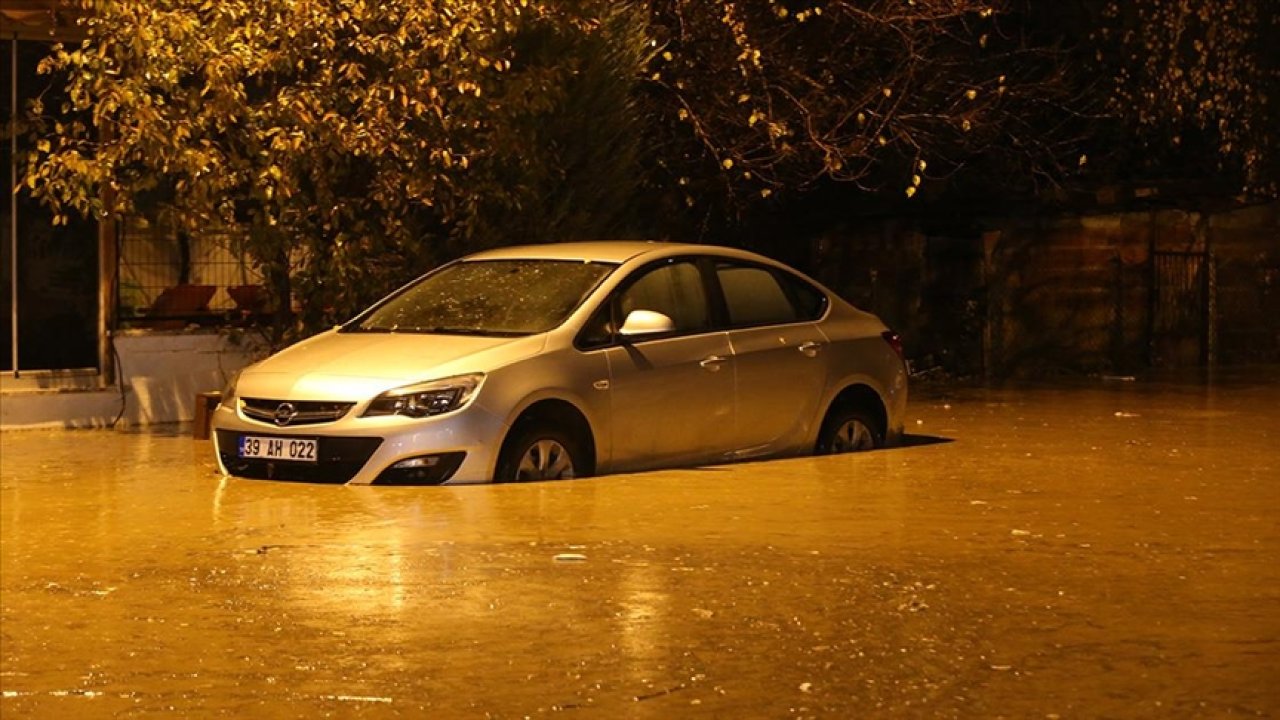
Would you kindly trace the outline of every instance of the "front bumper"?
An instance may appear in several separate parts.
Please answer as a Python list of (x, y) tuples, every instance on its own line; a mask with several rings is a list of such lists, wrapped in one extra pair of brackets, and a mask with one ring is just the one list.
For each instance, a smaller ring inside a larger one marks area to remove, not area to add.
[[(487, 482), (491, 479), (496, 456), (507, 429), (501, 420), (474, 403), (458, 411), (434, 417), (417, 419), (398, 416), (361, 418), (354, 412), (334, 422), (282, 427), (247, 418), (233, 408), (218, 406), (211, 422), (216, 459), (223, 474), (240, 477), (345, 484), (402, 484), (416, 480), (421, 484), (458, 484)], [(316, 463), (239, 458), (239, 438), (244, 435), (288, 439), (313, 438), (318, 442)], [(405, 460), (413, 467), (392, 469)]]

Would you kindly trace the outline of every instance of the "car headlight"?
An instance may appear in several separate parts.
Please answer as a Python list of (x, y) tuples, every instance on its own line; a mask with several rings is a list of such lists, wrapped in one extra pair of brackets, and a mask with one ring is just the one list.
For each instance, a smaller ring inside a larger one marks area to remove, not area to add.
[(484, 378), (483, 374), (470, 374), (404, 386), (387, 391), (374, 399), (364, 413), (364, 417), (402, 415), (418, 418), (443, 414), (463, 407), (475, 393)]

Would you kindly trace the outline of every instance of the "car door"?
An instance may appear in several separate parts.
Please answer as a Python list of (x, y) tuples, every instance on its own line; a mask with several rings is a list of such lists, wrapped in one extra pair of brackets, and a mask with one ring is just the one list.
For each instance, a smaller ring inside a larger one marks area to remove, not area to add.
[(606, 350), (610, 374), (612, 459), (615, 469), (623, 470), (721, 460), (733, 444), (734, 419), (732, 354), (726, 332), (714, 329), (707, 290), (696, 262), (680, 259), (644, 269), (613, 298), (612, 315), (620, 325), (632, 310), (650, 310), (670, 317), (675, 327), (671, 332), (628, 339), (622, 338)]
[(815, 322), (826, 311), (826, 296), (791, 275), (769, 267), (717, 259), (714, 272), (724, 299), (735, 368), (735, 457), (742, 458), (798, 449), (801, 442), (808, 438), (826, 382), (828, 341)]

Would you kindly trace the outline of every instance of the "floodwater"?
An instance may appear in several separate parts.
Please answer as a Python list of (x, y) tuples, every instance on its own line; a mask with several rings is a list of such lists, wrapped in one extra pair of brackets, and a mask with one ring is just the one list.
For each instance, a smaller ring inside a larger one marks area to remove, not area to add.
[(214, 473), (210, 444), (179, 434), (96, 431), (12, 432), (0, 435), (0, 716), (7, 718), (183, 717), (686, 718), (876, 717), (1147, 718), (1280, 715), (1280, 373), (1273, 370), (1210, 383), (1088, 380), (1054, 386), (919, 391), (909, 410), (910, 446), (854, 456), (808, 458), (536, 484), (445, 488), (353, 488), (225, 479)]

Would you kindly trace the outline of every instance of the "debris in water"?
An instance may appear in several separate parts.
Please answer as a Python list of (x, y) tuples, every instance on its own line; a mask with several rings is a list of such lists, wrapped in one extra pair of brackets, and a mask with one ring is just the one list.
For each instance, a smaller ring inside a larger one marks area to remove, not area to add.
[(349, 702), (383, 703), (388, 704), (392, 703), (392, 698), (388, 697), (368, 696), (334, 695), (323, 695), (322, 699)]
[(1121, 411), (1116, 411), (1114, 414), (1115, 417), (1122, 418), (1131, 418), (1140, 417), (1140, 415), (1136, 413), (1132, 413)]
[(804, 693), (808, 693), (811, 691), (812, 683), (806, 682), (799, 685), (799, 690)]
[(574, 563), (585, 562), (587, 559), (586, 555), (578, 553), (561, 553), (554, 556), (554, 561), (564, 563)]

